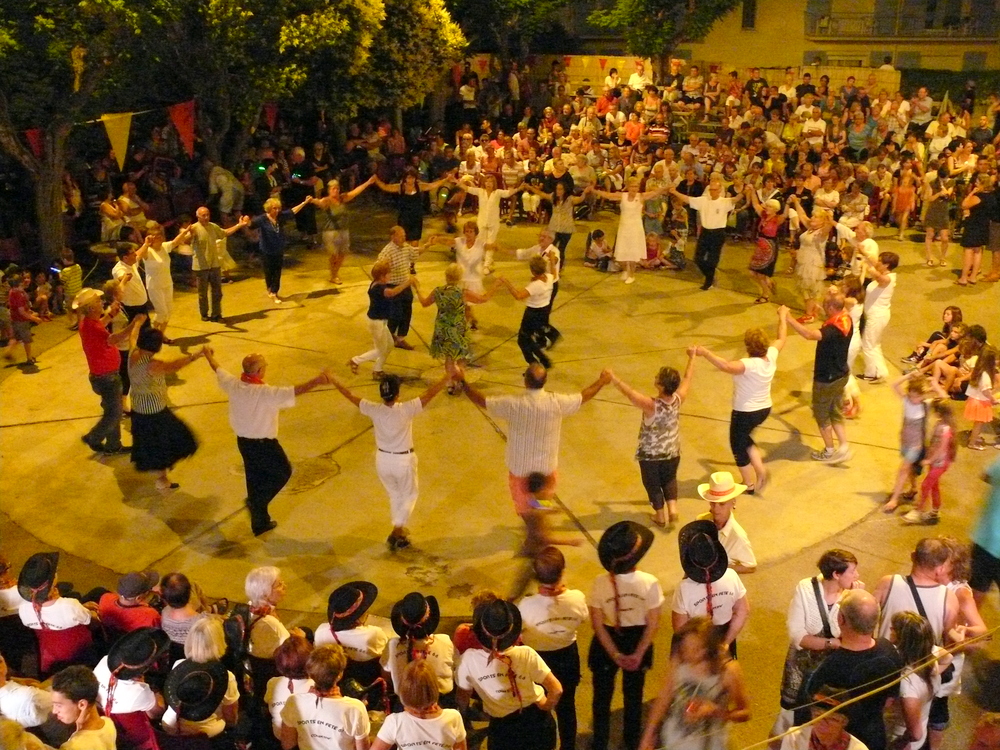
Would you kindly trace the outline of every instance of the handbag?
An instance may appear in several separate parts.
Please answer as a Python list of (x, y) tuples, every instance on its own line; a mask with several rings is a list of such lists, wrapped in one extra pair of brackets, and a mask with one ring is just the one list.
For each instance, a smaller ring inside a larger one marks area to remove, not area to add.
[[(826, 652), (803, 648), (798, 648), (794, 643), (789, 645), (783, 670), (780, 700), (782, 708), (788, 710), (796, 708), (802, 704), (804, 691), (809, 679), (826, 657)], [(812, 584), (814, 593), (823, 624), (822, 637), (829, 638), (833, 637), (829, 621), (826, 605), (821, 592), (818, 577), (813, 577)]]

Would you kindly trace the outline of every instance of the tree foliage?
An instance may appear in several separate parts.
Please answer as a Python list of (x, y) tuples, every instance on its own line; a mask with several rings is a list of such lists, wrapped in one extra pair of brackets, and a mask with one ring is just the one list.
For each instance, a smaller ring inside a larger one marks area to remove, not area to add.
[(569, 4), (567, 0), (450, 0), (451, 11), (475, 49), (496, 51), (504, 63), (514, 60), (524, 61), (528, 55), (530, 42), (534, 37), (552, 26), (556, 18), (557, 11)]
[(701, 40), (710, 31), (714, 23), (740, 5), (741, 0), (615, 0), (613, 7), (592, 12), (588, 19), (593, 25), (619, 31), (624, 38), (630, 53), (655, 59), (668, 54), (681, 43)]

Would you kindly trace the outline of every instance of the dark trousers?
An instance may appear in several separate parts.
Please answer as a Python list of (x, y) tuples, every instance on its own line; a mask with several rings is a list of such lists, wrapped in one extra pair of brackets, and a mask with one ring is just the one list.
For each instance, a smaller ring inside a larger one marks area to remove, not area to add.
[(90, 375), (90, 383), (93, 390), (101, 398), (102, 416), (98, 423), (85, 436), (86, 441), (92, 446), (103, 446), (109, 449), (118, 449), (121, 445), (122, 391), (122, 383), (118, 371), (101, 375)]
[[(196, 271), (200, 316), (216, 318), (222, 316), (221, 302), (222, 298), (221, 269), (217, 267)], [(211, 293), (211, 308), (209, 304), (209, 289)]]
[(488, 745), (491, 750), (556, 750), (556, 732), (555, 721), (550, 713), (543, 711), (533, 704), (502, 718), (490, 718), (488, 730)]
[(581, 679), (580, 661), (578, 644), (575, 642), (569, 646), (553, 651), (541, 651), (539, 654), (563, 687), (563, 694), (555, 709), (557, 721), (560, 750), (575, 750), (577, 733), (577, 719), (575, 701), (575, 694)]
[(702, 229), (696, 245), (694, 261), (705, 277), (704, 283), (702, 288), (706, 289), (712, 285), (717, 267), (721, 257), (721, 252), (725, 237), (725, 229)]
[(554, 237), (553, 244), (558, 248), (560, 256), (560, 269), (564, 268), (567, 248), (572, 236), (572, 233), (554, 233)]
[(283, 254), (262, 253), (261, 258), (265, 279), (265, 283), (268, 293), (277, 295), (280, 288), (283, 259)]
[(543, 351), (547, 332), (549, 328), (548, 323), (549, 307), (537, 308), (526, 307), (524, 312), (518, 333), (517, 342), (526, 361), (529, 365), (538, 362), (548, 369), (552, 363)]
[(559, 281), (554, 282), (550, 301), (547, 307), (545, 331), (544, 336), (546, 345), (551, 345), (562, 335), (551, 323), (551, 313), (553, 309), (554, 303), (559, 290)]
[(119, 376), (121, 380), (122, 390), (122, 395), (128, 395), (130, 391), (130, 379), (128, 371), (128, 361), (129, 351), (125, 350), (119, 350), (120, 354)]
[[(610, 708), (614, 690), (615, 679), (619, 670), (595, 635), (587, 659), (593, 675), (592, 723), (593, 729), (592, 750), (607, 750), (610, 731)], [(652, 665), (652, 646), (647, 651), (639, 669), (633, 672), (622, 671), (623, 713), (623, 737), (625, 750), (635, 750), (638, 746), (641, 734), (642, 700), (646, 670)], [(630, 654), (635, 651), (645, 629), (642, 625), (617, 630), (609, 629), (609, 633), (621, 653)]]
[[(412, 316), (413, 294), (412, 288), (408, 288), (391, 300), (390, 315), (388, 322), (388, 327), (394, 338), (404, 338), (408, 335)], [(391, 288), (399, 285), (390, 285)]]
[(750, 447), (755, 444), (752, 438), (752, 431), (766, 420), (769, 415), (771, 408), (766, 408), (750, 412), (732, 411), (729, 436), (731, 449), (737, 466), (742, 467), (750, 464), (750, 459), (748, 451)]
[(247, 493), (247, 505), (250, 512), (252, 529), (256, 531), (267, 525), (271, 520), (268, 511), (269, 503), (287, 483), (292, 472), (288, 459), (277, 439), (268, 438), (256, 439), (237, 437), (238, 447), (244, 462)]
[(677, 471), (681, 457), (677, 456), (669, 459), (655, 460), (640, 460), (639, 464), (642, 483), (646, 491), (650, 503), (655, 510), (662, 510), (666, 500), (677, 500)]

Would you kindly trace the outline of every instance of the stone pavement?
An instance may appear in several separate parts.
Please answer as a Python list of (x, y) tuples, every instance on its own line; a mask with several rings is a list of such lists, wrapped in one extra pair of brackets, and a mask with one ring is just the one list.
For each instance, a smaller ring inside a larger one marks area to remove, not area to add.
[[(387, 551), (388, 503), (375, 474), (370, 422), (332, 388), (314, 390), (281, 416), (281, 440), (296, 470), (288, 487), (271, 506), (279, 528), (258, 540), (249, 534), (242, 471), (223, 396), (203, 361), (178, 372), (169, 392), (177, 414), (195, 429), (202, 447), (172, 473), (181, 489), (163, 495), (123, 457), (95, 458), (78, 439), (100, 414), (77, 338), (58, 321), (37, 330), (42, 355), (37, 368), (5, 367), (0, 380), (0, 512), (0, 539), (16, 567), (37, 548), (64, 550), (62, 579), (113, 586), (117, 574), (136, 569), (183, 570), (213, 595), (241, 599), (244, 574), (258, 564), (278, 564), (288, 583), (285, 619), (313, 626), (322, 620), (329, 591), (345, 579), (368, 578), (381, 587), (373, 613), (386, 616), (393, 602), (412, 589), (437, 596), (449, 622), (468, 615), (470, 594), (484, 586), (509, 593), (523, 574), (523, 562), (513, 555), (523, 535), (507, 491), (503, 457), (505, 430), (462, 397), (439, 396), (414, 423), (422, 492), (410, 526), (415, 546), (395, 553)], [(967, 534), (984, 489), (977, 475), (998, 454), (963, 450), (944, 480), (945, 507), (942, 524), (934, 529), (908, 528), (877, 511), (898, 468), (899, 401), (887, 386), (862, 385), (864, 412), (849, 427), (855, 458), (841, 467), (817, 465), (807, 455), (819, 443), (808, 405), (814, 345), (791, 334), (774, 381), (774, 412), (757, 434), (773, 476), (765, 495), (740, 499), (738, 514), (756, 548), (761, 568), (745, 579), (753, 612), (740, 642), (741, 661), (750, 679), (755, 718), (732, 731), (739, 746), (764, 738), (776, 711), (777, 687), (787, 642), (783, 616), (796, 581), (815, 572), (815, 559), (832, 545), (854, 550), (871, 587), (882, 574), (903, 569), (916, 539), (931, 533)], [(742, 333), (749, 326), (776, 327), (775, 304), (753, 305), (754, 287), (745, 272), (748, 246), (727, 245), (717, 290), (698, 291), (695, 272), (642, 272), (633, 286), (579, 265), (586, 229), (614, 229), (614, 215), (605, 212), (598, 222), (580, 222), (552, 318), (565, 336), (553, 353), (550, 390), (578, 391), (610, 366), (626, 381), (647, 392), (659, 366), (684, 367), (686, 347), (699, 342), (732, 359), (742, 356)], [(178, 289), (166, 357), (211, 343), (224, 367), (238, 373), (240, 358), (253, 350), (267, 355), (269, 383), (298, 384), (328, 366), (363, 397), (378, 397), (367, 368), (352, 377), (346, 359), (370, 347), (365, 320), (368, 271), (393, 216), (368, 202), (354, 216), (354, 249), (338, 289), (326, 284), (325, 255), (297, 246), (287, 262), (282, 287), (287, 303), (271, 305), (258, 274), (225, 287), (226, 325), (200, 322), (194, 294)], [(603, 528), (625, 517), (646, 523), (648, 508), (633, 457), (640, 413), (610, 386), (563, 425), (557, 528), (581, 544), (565, 548), (571, 584), (585, 589), (601, 570), (593, 547)], [(892, 322), (885, 337), (886, 356), (894, 363), (937, 326), (945, 304), (961, 304), (967, 321), (982, 322), (996, 336), (996, 288), (986, 285), (958, 289), (949, 270), (924, 268), (919, 244), (885, 241), (903, 257)], [(705, 508), (695, 489), (714, 470), (734, 470), (728, 448), (729, 378), (699, 359), (690, 396), (681, 411), (680, 515), (688, 521)], [(490, 394), (517, 392), (524, 365), (515, 341), (522, 304), (502, 294), (477, 309), (481, 331), (473, 335), (476, 360), (469, 377)], [(415, 397), (444, 371), (427, 353), (435, 311), (415, 306), (412, 340), (417, 351), (393, 351), (386, 369), (404, 376), (404, 397)], [(658, 575), (669, 595), (680, 573), (674, 532), (660, 532), (642, 567)], [(442, 283), (448, 252), (433, 247), (417, 265), (424, 291)], [(537, 227), (520, 225), (500, 232), (506, 247), (533, 245)], [(657, 638), (658, 658), (646, 691), (651, 699), (664, 670), (669, 626)], [(498, 256), (498, 271), (518, 283), (528, 281), (527, 269), (508, 254)], [(780, 274), (778, 302), (797, 305), (793, 280)], [(589, 690), (578, 701), (587, 728)], [(958, 748), (965, 733), (952, 732), (945, 744)], [(424, 234), (440, 229), (430, 219)], [(997, 622), (992, 602), (985, 616)]]

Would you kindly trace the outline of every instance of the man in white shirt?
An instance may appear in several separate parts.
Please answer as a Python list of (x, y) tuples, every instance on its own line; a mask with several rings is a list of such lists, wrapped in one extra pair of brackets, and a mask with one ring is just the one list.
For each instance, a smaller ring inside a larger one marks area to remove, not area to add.
[(204, 351), (208, 362), (217, 376), (219, 386), (229, 396), (229, 417), (244, 464), (247, 493), (247, 504), (251, 518), (251, 530), (255, 537), (275, 528), (277, 524), (268, 514), (268, 505), (291, 477), (291, 466), (277, 438), (279, 410), (294, 406), (296, 397), (320, 385), (332, 382), (332, 376), (325, 370), (311, 380), (296, 386), (277, 387), (264, 384), (267, 362), (262, 354), (250, 354), (243, 359), (241, 376), (237, 378), (220, 367), (211, 348), (205, 346)]
[(822, 119), (820, 108), (814, 106), (810, 110), (808, 117), (804, 120), (802, 131), (802, 135), (807, 142), (813, 147), (821, 148), (824, 142), (827, 126), (826, 121)]
[(418, 397), (401, 403), (397, 402), (402, 379), (395, 375), (384, 375), (379, 385), (380, 403), (361, 398), (353, 393), (334, 377), (330, 377), (330, 383), (372, 421), (376, 445), (376, 471), (389, 497), (393, 529), (386, 541), (391, 550), (396, 550), (411, 546), (405, 526), (413, 510), (418, 496), (417, 461), (413, 446), (412, 421), (450, 380), (451, 374), (447, 374)]
[(98, 682), (91, 670), (83, 666), (71, 666), (57, 673), (52, 679), (52, 713), (61, 723), (74, 727), (74, 732), (66, 742), (62, 744), (60, 750), (116, 750), (117, 733), (112, 720), (99, 715), (97, 705), (99, 687)]
[[(537, 244), (527, 248), (516, 249), (515, 253), (518, 260), (529, 260), (533, 257), (538, 256), (542, 257), (547, 265), (547, 273), (552, 277), (552, 288), (547, 307), (549, 317), (559, 288), (560, 272), (562, 256), (558, 247), (554, 243), (554, 234), (550, 229), (546, 228), (540, 232)], [(547, 319), (544, 334), (546, 348), (551, 348), (561, 337), (561, 333)]]
[(636, 60), (635, 65), (635, 72), (629, 77), (628, 85), (632, 90), (642, 92), (648, 86), (652, 84), (652, 82), (645, 72), (644, 60)]
[(716, 268), (720, 260), (729, 213), (733, 211), (735, 203), (733, 199), (724, 196), (721, 176), (717, 173), (713, 173), (706, 193), (696, 198), (682, 194), (674, 187), (669, 192), (677, 199), (688, 204), (698, 212), (703, 230), (698, 238), (695, 253), (695, 262), (706, 278), (700, 289), (707, 290), (713, 285)]
[[(148, 306), (148, 297), (146, 289), (138, 270), (138, 261), (142, 259), (148, 250), (148, 242), (136, 249), (131, 244), (120, 246), (117, 251), (119, 260), (112, 269), (112, 276), (118, 282), (121, 293), (121, 307), (130, 321), (138, 314), (147, 312)], [(144, 327), (151, 325), (148, 320), (143, 323)]]
[(746, 532), (733, 515), (737, 497), (746, 491), (747, 485), (733, 483), (733, 478), (729, 472), (716, 472), (711, 475), (711, 482), (699, 485), (698, 489), (699, 495), (709, 503), (709, 512), (700, 514), (697, 520), (709, 520), (713, 522), (718, 532), (718, 537), (729, 557), (729, 567), (742, 574), (755, 572), (757, 564), (756, 558)]
[(461, 368), (456, 368), (455, 377), (471, 401), (491, 415), (506, 420), (508, 425), (508, 434), (505, 459), (509, 474), (509, 486), (516, 512), (524, 519), (529, 515), (531, 509), (528, 479), (531, 474), (540, 473), (546, 477), (546, 489), (554, 491), (563, 418), (576, 413), (582, 405), (594, 397), (611, 379), (604, 373), (593, 383), (577, 394), (557, 394), (544, 390), (547, 374), (545, 367), (536, 363), (528, 366), (524, 373), (525, 394), (513, 396), (487, 396), (466, 383)]

